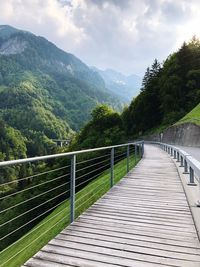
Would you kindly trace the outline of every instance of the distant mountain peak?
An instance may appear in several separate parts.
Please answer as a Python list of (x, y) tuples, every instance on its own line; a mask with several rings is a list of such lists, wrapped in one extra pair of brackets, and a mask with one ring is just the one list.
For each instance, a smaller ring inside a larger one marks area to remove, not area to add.
[(132, 100), (132, 98), (138, 94), (141, 84), (141, 78), (138, 76), (134, 74), (129, 75), (125, 75), (121, 73), (120, 72), (109, 68), (110, 69), (101, 70), (95, 67), (92, 67), (92, 69), (100, 74), (100, 75), (104, 80), (105, 84), (108, 89), (122, 98), (128, 102)]

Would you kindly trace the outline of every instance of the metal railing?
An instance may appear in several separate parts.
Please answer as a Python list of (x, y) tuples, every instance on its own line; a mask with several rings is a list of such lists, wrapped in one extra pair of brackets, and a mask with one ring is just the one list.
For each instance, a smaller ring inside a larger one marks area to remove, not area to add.
[[(143, 156), (144, 150), (144, 141), (138, 141), (125, 144), (97, 148), (59, 154), (0, 162), (0, 230), (0, 239), (1, 249), (0, 256), (4, 257), (8, 250), (15, 246), (22, 241), (26, 243), (28, 236), (30, 240), (23, 249), (20, 249), (9, 258), (3, 259), (1, 266), (8, 266), (11, 261), (35, 242), (41, 241), (41, 237), (59, 225), (61, 230), (67, 225), (71, 223), (85, 210), (97, 200), (125, 175), (138, 161)], [(36, 233), (39, 228), (43, 229), (40, 235), (31, 240), (31, 234)], [(16, 174), (13, 181), (10, 174)], [(43, 228), (46, 224), (48, 229)]]
[(149, 141), (148, 143), (153, 143), (158, 145), (172, 157), (178, 162), (180, 162), (180, 166), (178, 167), (184, 167), (183, 174), (188, 174), (188, 180), (187, 185), (190, 186), (197, 186), (198, 183), (199, 185), (199, 198), (196, 203), (196, 207), (200, 207), (200, 162), (193, 157), (188, 153), (181, 149), (173, 145), (168, 144), (159, 142), (153, 142)]

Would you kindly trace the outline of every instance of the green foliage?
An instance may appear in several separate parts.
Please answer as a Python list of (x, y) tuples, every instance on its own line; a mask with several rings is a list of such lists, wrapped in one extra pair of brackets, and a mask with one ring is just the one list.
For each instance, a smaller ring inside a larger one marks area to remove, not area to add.
[(197, 105), (197, 106), (182, 118), (176, 123), (176, 125), (184, 123), (193, 123), (197, 125), (200, 125), (200, 104)]
[(0, 155), (1, 161), (8, 160), (16, 159), (18, 158), (22, 158), (26, 156), (26, 145), (25, 143), (26, 139), (21, 135), (20, 131), (16, 130), (13, 128), (9, 126), (2, 120), (0, 120)]
[(73, 145), (72, 149), (87, 148), (107, 146), (114, 144), (118, 144), (123, 142), (125, 138), (125, 133), (123, 127), (122, 119), (120, 115), (116, 112), (112, 110), (108, 105), (102, 104), (104, 105), (99, 105), (92, 111), (91, 116), (92, 116), (91, 120), (81, 131), (76, 138), (75, 144)]
[(200, 41), (194, 37), (188, 44), (184, 43), (179, 51), (169, 56), (161, 67), (156, 59), (150, 69), (148, 67), (144, 77), (141, 92), (132, 102), (128, 108), (124, 110), (122, 115), (127, 135), (133, 136), (138, 136), (150, 131), (152, 129), (169, 125), (174, 123), (186, 114), (200, 102)]

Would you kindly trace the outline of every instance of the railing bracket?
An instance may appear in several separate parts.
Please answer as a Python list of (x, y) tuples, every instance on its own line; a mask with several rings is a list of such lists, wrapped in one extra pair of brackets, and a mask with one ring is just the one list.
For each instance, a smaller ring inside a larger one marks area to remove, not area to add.
[(196, 204), (197, 207), (200, 207), (200, 200), (198, 200)]

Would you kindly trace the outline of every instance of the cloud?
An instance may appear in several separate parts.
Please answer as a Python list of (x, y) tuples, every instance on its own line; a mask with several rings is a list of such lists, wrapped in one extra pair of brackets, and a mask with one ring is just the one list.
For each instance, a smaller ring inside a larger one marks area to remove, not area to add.
[(7, 24), (24, 29), (45, 37), (56, 44), (63, 49), (74, 54), (90, 65), (94, 65), (101, 68), (112, 68), (127, 73), (134, 73), (143, 75), (146, 68), (156, 58), (163, 60), (186, 40), (190, 38), (195, 34), (200, 36), (200, 32), (199, 28), (200, 22), (198, 11), (200, 6), (199, 0), (193, 0), (189, 1), (185, 0), (134, 0), (58, 0), (0, 0), (0, 24)]

